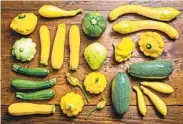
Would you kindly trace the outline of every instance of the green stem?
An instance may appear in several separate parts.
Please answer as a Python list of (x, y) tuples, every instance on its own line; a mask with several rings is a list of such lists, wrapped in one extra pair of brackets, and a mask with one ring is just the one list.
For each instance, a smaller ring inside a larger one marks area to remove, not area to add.
[(25, 18), (27, 16), (25, 15), (19, 15), (18, 18), (21, 19)]
[(146, 46), (147, 49), (151, 49), (152, 48), (151, 44), (147, 43)]
[(84, 95), (85, 99), (86, 99), (87, 103), (89, 103), (89, 99), (86, 93), (81, 85), (78, 85)]
[(88, 111), (86, 115), (85, 120), (87, 120), (89, 116), (90, 116), (92, 112), (94, 112), (97, 108), (96, 107)]
[(17, 71), (20, 67), (19, 65), (15, 64), (13, 64), (12, 71), (13, 69), (16, 73)]

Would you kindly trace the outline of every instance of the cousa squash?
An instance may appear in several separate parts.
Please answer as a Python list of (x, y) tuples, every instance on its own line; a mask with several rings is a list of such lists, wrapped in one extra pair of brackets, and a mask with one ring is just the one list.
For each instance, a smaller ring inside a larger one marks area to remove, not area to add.
[(114, 109), (115, 110), (117, 114), (122, 115), (126, 112), (127, 112), (130, 102), (131, 92), (131, 84), (129, 79), (126, 73), (122, 72), (118, 72), (112, 82), (112, 102)]

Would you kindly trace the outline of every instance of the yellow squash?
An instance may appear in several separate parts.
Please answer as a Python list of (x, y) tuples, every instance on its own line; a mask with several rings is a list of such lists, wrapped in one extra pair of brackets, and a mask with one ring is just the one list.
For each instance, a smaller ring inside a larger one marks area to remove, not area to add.
[(78, 26), (76, 25), (72, 25), (70, 29), (69, 36), (70, 53), (70, 70), (74, 70), (74, 71), (78, 68), (79, 62), (80, 45), (80, 31)]
[(66, 30), (66, 25), (64, 24), (59, 24), (58, 27), (54, 42), (53, 48), (52, 51), (51, 60), (51, 64), (54, 70), (55, 69), (60, 69), (62, 67), (64, 56), (64, 48), (65, 44)]
[(139, 42), (140, 49), (146, 56), (157, 57), (161, 55), (163, 51), (164, 47), (164, 42), (162, 38), (158, 33), (154, 32), (145, 32), (147, 33), (142, 33), (140, 37)]
[(37, 16), (32, 13), (22, 13), (20, 14), (13, 19), (10, 25), (10, 28), (15, 31), (23, 35), (27, 35), (33, 32), (37, 24)]
[(118, 17), (123, 15), (126, 14), (130, 13), (134, 13), (144, 16), (154, 19), (164, 21), (169, 21), (173, 19), (180, 14), (180, 10), (179, 12), (177, 9), (170, 7), (163, 7), (155, 8), (149, 7), (138, 5), (130, 5), (126, 4), (128, 5), (123, 5), (116, 8), (112, 10), (109, 14), (109, 20), (113, 21), (117, 19)]
[(151, 29), (156, 30), (163, 32), (169, 36), (169, 37), (173, 39), (177, 39), (179, 36), (178, 31), (170, 25), (163, 22), (156, 21), (150, 20), (141, 20), (137, 21), (127, 20), (123, 20), (118, 23), (113, 25), (113, 30), (116, 32), (118, 32), (122, 34), (126, 34), (138, 31), (143, 30)]
[(121, 62), (126, 61), (130, 58), (135, 46), (135, 45), (132, 39), (128, 37), (126, 37), (122, 39), (118, 45), (114, 46), (115, 48), (115, 59), (117, 62)]
[(133, 88), (137, 93), (138, 107), (141, 114), (144, 115), (147, 113), (147, 107), (146, 106), (144, 97), (142, 91), (138, 88), (140, 87), (134, 86)]
[(79, 13), (83, 12), (83, 9), (72, 10), (68, 11), (62, 9), (55, 6), (49, 5), (42, 5), (44, 6), (40, 7), (38, 13), (42, 16), (47, 18), (51, 18), (64, 17), (74, 16), (78, 14)]
[(142, 86), (141, 87), (143, 91), (151, 100), (155, 106), (158, 111), (163, 115), (166, 115), (167, 113), (167, 108), (165, 104), (157, 95), (153, 93), (149, 90), (146, 88)]
[(84, 85), (87, 91), (89, 91), (89, 92), (94, 94), (98, 94), (102, 92), (103, 92), (106, 87), (107, 82), (106, 79), (105, 75), (101, 74), (103, 73), (97, 72), (91, 72), (93, 73), (89, 73), (86, 77), (84, 81)]
[(64, 114), (65, 114), (69, 117), (76, 116), (81, 112), (84, 105), (84, 102), (81, 96), (80, 95), (73, 92), (69, 92), (71, 93), (68, 93), (62, 97), (60, 102), (60, 106)]
[(55, 105), (49, 105), (41, 104), (25, 103), (13, 103), (15, 104), (11, 104), (8, 108), (8, 111), (10, 115), (18, 116), (25, 115), (40, 114), (50, 114), (55, 113)]
[(50, 35), (48, 27), (46, 25), (42, 25), (40, 28), (39, 32), (40, 34), (41, 48), (41, 58), (40, 63), (43, 65), (48, 65), (48, 61), (50, 52)]
[(162, 82), (149, 82), (143, 81), (145, 82), (141, 82), (141, 85), (149, 87), (153, 89), (162, 93), (168, 93), (166, 94), (174, 92), (174, 89), (169, 85)]

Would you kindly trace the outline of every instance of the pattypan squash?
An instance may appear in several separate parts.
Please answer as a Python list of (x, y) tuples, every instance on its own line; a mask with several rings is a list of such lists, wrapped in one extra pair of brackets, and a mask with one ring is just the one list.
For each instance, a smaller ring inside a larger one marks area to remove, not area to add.
[(164, 42), (162, 38), (158, 33), (154, 32), (148, 32), (141, 34), (139, 41), (140, 50), (147, 56), (155, 57), (155, 58), (161, 55), (163, 51), (164, 47)]
[(84, 102), (81, 96), (82, 95), (77, 94), (73, 92), (69, 92), (71, 93), (68, 93), (61, 98), (60, 106), (64, 114), (65, 114), (69, 117), (76, 116), (81, 112), (84, 105)]
[(86, 77), (84, 81), (84, 85), (87, 91), (89, 91), (89, 92), (94, 94), (98, 94), (102, 92), (103, 92), (106, 87), (107, 82), (106, 79), (105, 75), (101, 74), (103, 73), (97, 72), (91, 72), (93, 73), (89, 73)]
[(130, 58), (135, 46), (135, 45), (132, 39), (128, 37), (126, 37), (122, 39), (119, 44), (115, 45), (114, 44), (115, 50), (115, 60), (118, 62), (122, 62), (128, 60)]
[(27, 38), (21, 38), (21, 39), (16, 41), (13, 46), (12, 53), (12, 54), (16, 59), (24, 62), (27, 61), (31, 61), (33, 59), (36, 52), (36, 48), (35, 50), (36, 44), (31, 40), (33, 39)]
[(32, 13), (22, 13), (20, 14), (13, 19), (10, 25), (10, 28), (15, 31), (23, 35), (27, 35), (31, 33), (32, 33), (35, 28), (37, 24), (37, 16)]

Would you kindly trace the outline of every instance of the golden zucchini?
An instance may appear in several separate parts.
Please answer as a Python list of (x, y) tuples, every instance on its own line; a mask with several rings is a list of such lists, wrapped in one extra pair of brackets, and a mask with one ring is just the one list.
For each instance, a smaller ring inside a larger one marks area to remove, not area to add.
[(54, 70), (55, 69), (60, 69), (62, 67), (64, 56), (64, 48), (65, 44), (66, 30), (66, 25), (64, 24), (59, 24), (58, 27), (54, 42), (52, 53), (51, 58), (51, 64)]
[(144, 97), (142, 91), (138, 88), (140, 87), (134, 86), (133, 85), (133, 89), (137, 92), (137, 95), (138, 107), (141, 114), (144, 115), (147, 113), (147, 107), (146, 106)]
[(163, 7), (155, 8), (149, 7), (138, 5), (123, 5), (121, 6), (120, 6), (112, 10), (109, 14), (109, 20), (112, 21), (116, 20), (119, 16), (121, 16), (125, 14), (132, 13), (134, 13), (144, 16), (154, 19), (164, 21), (170, 21), (180, 14), (180, 10), (179, 12), (177, 9), (170, 7)]
[(146, 88), (142, 86), (141, 87), (143, 91), (151, 100), (155, 106), (158, 111), (163, 115), (166, 115), (167, 113), (167, 108), (164, 102), (162, 102), (164, 101), (160, 99), (157, 95), (153, 93), (149, 90)]
[(50, 52), (50, 35), (48, 27), (46, 25), (42, 25), (40, 28), (39, 32), (40, 34), (41, 48), (41, 58), (40, 63), (43, 65), (48, 65), (48, 61)]
[(168, 93), (166, 94), (174, 92), (174, 90), (170, 85), (160, 82), (147, 82), (143, 81), (145, 82), (141, 82), (141, 85), (149, 87), (153, 89), (162, 93)]
[(55, 105), (49, 105), (41, 104), (25, 103), (13, 103), (15, 104), (11, 104), (8, 108), (8, 111), (10, 115), (18, 116), (25, 115), (40, 114), (51, 114), (55, 113)]
[(118, 23), (113, 25), (113, 30), (116, 32), (120, 32), (118, 33), (125, 34), (132, 33), (137, 31), (150, 29), (157, 30), (163, 32), (169, 36), (169, 37), (173, 39), (177, 39), (179, 36), (179, 34), (177, 30), (170, 25), (163, 22), (154, 21), (150, 20), (143, 20), (137, 21), (127, 20), (123, 20)]
[(80, 31), (78, 26), (76, 25), (72, 25), (70, 29), (69, 36), (70, 53), (70, 70), (76, 70), (78, 68), (79, 62), (80, 45)]

